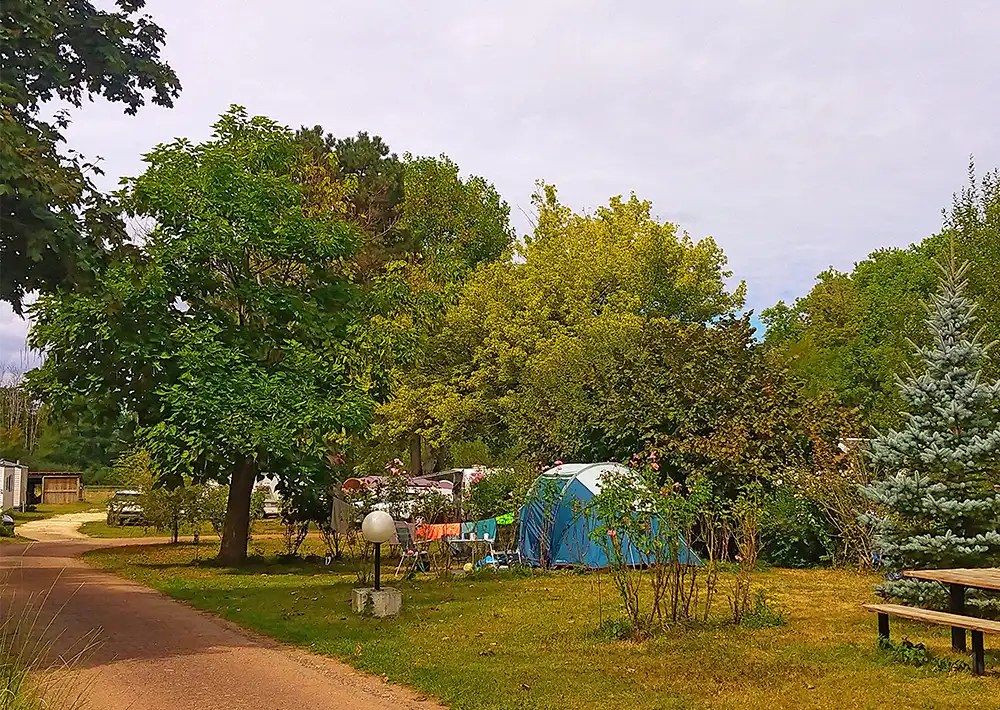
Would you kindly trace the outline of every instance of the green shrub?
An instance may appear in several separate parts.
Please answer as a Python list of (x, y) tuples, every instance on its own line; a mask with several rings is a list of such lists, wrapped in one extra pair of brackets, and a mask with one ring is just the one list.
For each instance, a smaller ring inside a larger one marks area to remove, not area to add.
[(927, 667), (944, 672), (950, 672), (958, 670), (969, 670), (969, 665), (966, 661), (937, 658), (921, 643), (914, 644), (907, 639), (897, 643), (885, 638), (879, 637), (877, 646), (891, 655), (893, 659), (907, 665), (918, 667)]
[(766, 499), (761, 525), (762, 558), (768, 563), (779, 567), (802, 568), (818, 565), (830, 561), (831, 535), (815, 507), (805, 499), (797, 497), (788, 489), (780, 489)]
[(489, 474), (483, 474), (474, 480), (466, 494), (466, 518), (471, 519), (486, 519), (516, 511), (523, 502), (524, 497), (536, 477), (534, 472), (522, 466), (512, 465), (493, 469)]
[(740, 625), (752, 629), (759, 629), (776, 627), (784, 625), (787, 621), (787, 615), (785, 611), (771, 600), (770, 600), (765, 589), (758, 589), (752, 599), (748, 609), (744, 613), (740, 621)]
[(632, 623), (629, 619), (625, 618), (617, 619), (609, 618), (602, 621), (599, 626), (597, 632), (597, 636), (605, 640), (615, 641), (622, 640), (630, 640), (636, 637)]

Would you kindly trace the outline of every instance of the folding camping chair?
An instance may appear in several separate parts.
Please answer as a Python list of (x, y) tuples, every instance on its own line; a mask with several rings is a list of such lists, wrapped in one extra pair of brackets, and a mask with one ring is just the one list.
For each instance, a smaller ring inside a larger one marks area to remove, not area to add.
[(506, 568), (526, 566), (527, 564), (522, 557), (518, 544), (518, 524), (516, 521), (514, 526), (510, 526), (510, 532), (504, 532), (502, 542), (501, 535), (499, 529), (495, 545), (491, 545), (490, 552), (498, 567), (501, 568)]
[(449, 536), (441, 538), (448, 546), (450, 550), (450, 555), (453, 560), (463, 561), (470, 560), (474, 554), (471, 546), (468, 541), (460, 538), (454, 538)]
[(421, 548), (415, 538), (413, 523), (395, 521), (396, 534), (400, 547), (401, 557), (396, 571), (397, 577), (405, 563), (408, 572), (411, 570), (427, 571), (429, 567), (429, 557), (427, 551)]

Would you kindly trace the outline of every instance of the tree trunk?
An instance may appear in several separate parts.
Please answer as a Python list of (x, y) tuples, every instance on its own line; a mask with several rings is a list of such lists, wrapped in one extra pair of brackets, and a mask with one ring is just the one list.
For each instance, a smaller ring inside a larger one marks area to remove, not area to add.
[(423, 476), (422, 465), (422, 442), (419, 434), (414, 434), (410, 441), (410, 476)]
[(238, 566), (246, 561), (250, 519), (250, 506), (256, 472), (253, 458), (244, 458), (234, 468), (230, 484), (226, 515), (218, 561), (229, 566)]

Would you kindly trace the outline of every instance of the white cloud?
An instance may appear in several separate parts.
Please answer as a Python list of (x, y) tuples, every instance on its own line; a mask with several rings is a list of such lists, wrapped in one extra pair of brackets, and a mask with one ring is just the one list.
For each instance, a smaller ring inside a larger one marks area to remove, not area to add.
[(11, 366), (12, 367), (23, 370), (33, 365), (36, 359), (27, 349), (25, 341), (28, 330), (28, 322), (17, 316), (6, 302), (0, 302), (0, 372)]
[[(110, 185), (141, 170), (140, 155), (156, 143), (181, 135), (201, 140), (218, 114), (234, 102), (294, 126), (319, 123), (340, 136), (364, 130), (382, 135), (398, 153), (450, 154), (463, 168), (491, 179), (512, 206), (512, 217), (522, 232), (535, 178), (554, 182), (574, 209), (594, 209), (611, 195), (635, 191), (665, 217), (676, 216), (695, 237), (712, 234), (728, 253), (735, 275), (749, 284), (749, 304), (756, 309), (805, 292), (818, 272), (831, 264), (845, 269), (875, 248), (918, 240), (936, 230), (952, 192), (962, 187), (970, 153), (984, 169), (1000, 165), (1000, 136), (994, 128), (1000, 105), (1000, 5), (988, 0), (951, 4), (922, 0), (814, 2), (628, 3), (510, 0), (504, 3), (288, 2), (278, 4), (245, 0), (203, 3), (156, 0), (147, 9), (167, 29), (167, 55), (186, 88), (173, 111), (149, 107), (128, 118), (116, 107), (96, 102), (77, 113), (70, 134), (74, 148), (104, 157)], [(0, 312), (0, 348), (16, 352), (24, 331)]]

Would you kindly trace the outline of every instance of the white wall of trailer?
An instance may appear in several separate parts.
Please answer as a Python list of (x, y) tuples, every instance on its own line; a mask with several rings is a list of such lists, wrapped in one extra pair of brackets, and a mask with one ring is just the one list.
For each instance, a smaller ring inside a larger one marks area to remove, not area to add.
[(19, 463), (0, 460), (0, 509), (5, 510), (15, 509), (24, 511), (27, 501), (28, 467)]

